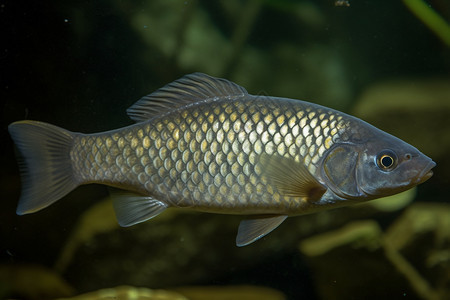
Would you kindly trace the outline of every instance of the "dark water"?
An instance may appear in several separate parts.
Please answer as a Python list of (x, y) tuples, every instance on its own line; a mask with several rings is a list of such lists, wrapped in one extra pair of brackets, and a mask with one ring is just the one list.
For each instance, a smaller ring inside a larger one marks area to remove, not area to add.
[[(49, 299), (124, 285), (172, 290), (182, 286), (194, 287), (211, 286), (233, 287), (244, 285), (274, 288), (288, 299), (378, 299), (382, 297), (409, 299), (443, 299), (450, 296), (450, 207), (448, 203), (450, 130), (450, 46), (443, 42), (399, 1), (349, 1), (350, 6), (336, 6), (334, 1), (115, 1), (0, 1), (0, 106), (1, 110), (0, 175), (0, 298)], [(22, 119), (41, 120), (78, 132), (97, 132), (131, 124), (124, 111), (141, 97), (190, 72), (201, 72), (235, 81), (253, 94), (264, 94), (308, 100), (357, 115), (413, 144), (438, 163), (435, 175), (418, 189), (407, 206), (388, 212), (372, 208), (346, 209), (290, 219), (268, 237), (246, 248), (235, 248), (234, 239), (240, 217), (173, 212), (135, 228), (121, 229), (115, 224), (106, 188), (94, 185), (81, 187), (49, 208), (32, 215), (16, 216), (15, 211), (20, 191), (20, 181), (12, 143), (7, 132), (7, 124)], [(381, 231), (379, 235), (346, 240), (322, 254), (307, 254), (300, 246), (301, 241), (326, 233), (336, 237), (335, 231), (356, 220), (373, 220)], [(450, 3), (444, 0), (427, 2), (449, 25)], [(403, 265), (385, 253), (398, 240), (397, 234), (405, 239), (393, 251), (401, 256)]]

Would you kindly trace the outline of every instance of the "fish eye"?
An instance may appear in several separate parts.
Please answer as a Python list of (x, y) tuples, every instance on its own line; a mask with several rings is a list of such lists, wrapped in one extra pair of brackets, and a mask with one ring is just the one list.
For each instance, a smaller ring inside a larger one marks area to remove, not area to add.
[(396, 167), (397, 165), (397, 157), (395, 153), (393, 151), (389, 150), (383, 150), (378, 154), (376, 158), (376, 162), (379, 168), (384, 171), (390, 171)]

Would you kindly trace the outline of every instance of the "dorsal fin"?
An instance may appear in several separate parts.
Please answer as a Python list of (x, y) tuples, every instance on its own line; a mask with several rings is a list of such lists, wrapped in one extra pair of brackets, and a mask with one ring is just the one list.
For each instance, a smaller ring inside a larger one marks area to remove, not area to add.
[(191, 73), (173, 82), (168, 84), (152, 93), (142, 98), (129, 108), (127, 109), (127, 113), (130, 118), (137, 122), (145, 121), (155, 116), (180, 107), (193, 103), (210, 99), (217, 99), (225, 97), (241, 97), (248, 94), (245, 88), (225, 79), (217, 78), (201, 73)]

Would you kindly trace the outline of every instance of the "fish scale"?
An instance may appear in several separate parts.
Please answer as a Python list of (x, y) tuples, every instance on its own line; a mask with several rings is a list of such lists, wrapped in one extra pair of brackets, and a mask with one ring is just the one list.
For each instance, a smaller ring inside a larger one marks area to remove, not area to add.
[(277, 203), (277, 213), (292, 213), (301, 208), (302, 201), (281, 195), (262, 175), (262, 167), (258, 164), (261, 154), (275, 155), (290, 157), (299, 162), (303, 161), (311, 173), (316, 173), (318, 161), (338, 137), (339, 130), (345, 130), (345, 123), (339, 122), (343, 117), (330, 110), (325, 111), (319, 107), (299, 101), (279, 101), (263, 96), (247, 96), (234, 99), (196, 105), (155, 118), (145, 123), (139, 123), (117, 131), (88, 135), (81, 135), (75, 140), (72, 155), (76, 173), (81, 175), (82, 181), (108, 183), (112, 185), (151, 195), (157, 199), (178, 207), (193, 207), (206, 211), (218, 211), (232, 213), (260, 213), (273, 211), (273, 204)]
[(282, 223), (288, 216), (310, 213), (399, 193), (425, 181), (432, 176), (433, 161), (410, 145), (356, 118), (334, 110), (304, 101), (266, 96), (252, 96), (243, 88), (229, 81), (199, 73), (194, 73), (183, 77), (142, 98), (127, 110), (128, 115), (136, 124), (111, 131), (93, 134), (74, 133), (46, 123), (35, 121), (19, 121), (9, 125), (8, 129), (25, 161), (20, 166), (23, 187), (17, 210), (18, 214), (32, 213), (50, 205), (64, 196), (81, 184), (98, 183), (120, 188), (112, 193), (113, 203), (119, 225), (130, 226), (154, 217), (170, 207), (179, 207), (208, 212), (250, 215), (240, 223), (236, 240), (236, 246), (245, 246), (266, 235)]

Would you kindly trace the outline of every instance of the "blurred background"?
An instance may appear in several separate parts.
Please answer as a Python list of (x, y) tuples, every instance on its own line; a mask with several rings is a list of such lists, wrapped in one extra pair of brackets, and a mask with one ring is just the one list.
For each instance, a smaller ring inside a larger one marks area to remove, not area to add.
[[(71, 298), (100, 299), (109, 297), (151, 299), (390, 299), (450, 299), (450, 209), (448, 192), (450, 183), (450, 122), (450, 3), (446, 0), (364, 1), (314, 0), (126, 1), (113, 0), (70, 1), (0, 1), (0, 278), (0, 298), (35, 299)], [(357, 206), (289, 219), (264, 239), (244, 248), (235, 247), (235, 237), (241, 217), (194, 213), (171, 209), (151, 221), (129, 228), (121, 228), (117, 225), (106, 187), (96, 185), (83, 186), (39, 213), (18, 217), (15, 212), (20, 192), (20, 180), (12, 142), (7, 131), (8, 123), (24, 119), (45, 121), (74, 131), (89, 133), (118, 128), (132, 124), (124, 111), (141, 97), (190, 72), (201, 72), (231, 80), (245, 87), (250, 93), (302, 99), (334, 108), (359, 117), (417, 147), (437, 163), (433, 177), (418, 188), (394, 197)]]

